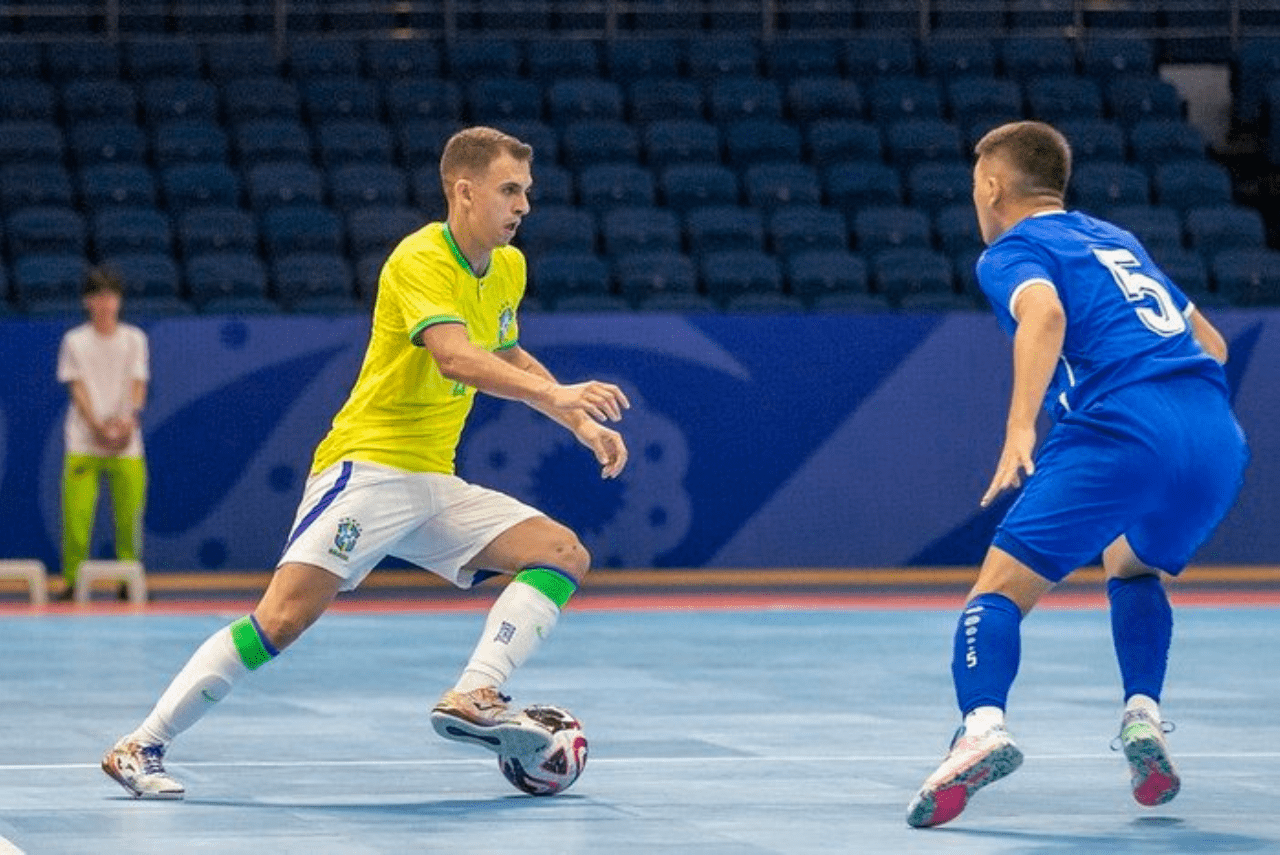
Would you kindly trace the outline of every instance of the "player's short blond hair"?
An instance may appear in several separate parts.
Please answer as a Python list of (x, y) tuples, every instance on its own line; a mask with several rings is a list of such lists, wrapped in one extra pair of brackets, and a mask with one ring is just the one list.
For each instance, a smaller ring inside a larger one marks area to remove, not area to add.
[(1002, 158), (1019, 173), (1022, 179), (1019, 186), (1014, 189), (1026, 196), (1051, 194), (1064, 198), (1072, 167), (1072, 153), (1068, 141), (1057, 129), (1043, 122), (1021, 121), (1002, 125), (986, 133), (974, 147), (977, 158), (988, 156)]
[(516, 138), (494, 128), (482, 126), (475, 126), (458, 131), (447, 142), (440, 160), (440, 175), (446, 199), (452, 202), (452, 189), (457, 180), (468, 175), (482, 174), (504, 151), (518, 161), (531, 161), (533, 156), (532, 147)]

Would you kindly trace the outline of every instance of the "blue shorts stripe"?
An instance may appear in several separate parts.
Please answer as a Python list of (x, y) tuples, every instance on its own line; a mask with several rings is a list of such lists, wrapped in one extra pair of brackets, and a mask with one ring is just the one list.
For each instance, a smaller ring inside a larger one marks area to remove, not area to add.
[(334, 484), (321, 498), (316, 504), (301, 520), (290, 536), (286, 544), (286, 550), (332, 503), (347, 485), (353, 468), (352, 461), (344, 461), (339, 475)]

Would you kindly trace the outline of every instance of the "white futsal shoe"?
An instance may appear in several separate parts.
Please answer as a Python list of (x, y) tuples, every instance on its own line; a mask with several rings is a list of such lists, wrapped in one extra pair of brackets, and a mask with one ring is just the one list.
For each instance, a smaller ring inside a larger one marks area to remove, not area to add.
[(908, 807), (907, 823), (914, 827), (931, 827), (950, 821), (961, 813), (974, 793), (1016, 770), (1022, 763), (1023, 755), (1003, 725), (995, 725), (979, 735), (968, 735), (963, 726), (957, 731), (947, 755), (937, 770), (926, 780)]
[(528, 756), (551, 744), (551, 733), (547, 728), (520, 712), (512, 712), (508, 707), (509, 697), (490, 687), (482, 687), (466, 693), (450, 690), (445, 693), (433, 709), (430, 716), (433, 727), (440, 736), (456, 741), (475, 744), (505, 756)]
[(184, 786), (169, 775), (163, 766), (164, 747), (158, 744), (148, 745), (126, 739), (122, 739), (102, 757), (101, 766), (105, 773), (115, 780), (127, 791), (136, 798), (151, 799), (183, 799), (185, 794)]
[(1125, 711), (1118, 740), (1130, 767), (1132, 789), (1135, 800), (1145, 806), (1157, 806), (1171, 801), (1180, 791), (1180, 779), (1170, 757), (1164, 735), (1166, 726), (1144, 708)]

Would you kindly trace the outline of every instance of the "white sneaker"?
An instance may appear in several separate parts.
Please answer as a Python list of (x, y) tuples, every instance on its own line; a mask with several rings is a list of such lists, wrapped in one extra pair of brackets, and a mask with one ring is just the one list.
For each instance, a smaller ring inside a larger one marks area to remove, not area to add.
[(445, 693), (433, 709), (430, 716), (433, 727), (440, 736), (456, 741), (477, 744), (503, 756), (529, 756), (551, 744), (551, 731), (528, 716), (508, 709), (509, 697), (490, 687), (483, 687), (467, 693), (450, 690)]
[(1119, 741), (1130, 767), (1132, 788), (1134, 799), (1144, 806), (1155, 806), (1169, 802), (1177, 795), (1180, 789), (1180, 779), (1169, 755), (1164, 735), (1164, 725), (1145, 709), (1126, 710), (1122, 720)]
[(997, 725), (976, 736), (967, 735), (963, 727), (958, 730), (947, 755), (937, 770), (926, 780), (908, 807), (907, 823), (914, 827), (931, 827), (950, 821), (963, 811), (970, 797), (981, 788), (1006, 776), (1018, 768), (1024, 758), (1003, 725)]
[(186, 793), (183, 785), (167, 774), (163, 765), (164, 746), (158, 744), (148, 745), (126, 740), (121, 740), (102, 757), (101, 765), (104, 771), (136, 798), (159, 799), (182, 799)]

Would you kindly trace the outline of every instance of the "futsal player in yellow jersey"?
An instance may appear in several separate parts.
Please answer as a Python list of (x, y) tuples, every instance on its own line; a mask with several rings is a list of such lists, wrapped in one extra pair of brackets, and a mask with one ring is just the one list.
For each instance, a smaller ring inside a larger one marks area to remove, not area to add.
[(562, 608), (589, 570), (589, 554), (572, 531), (512, 497), (462, 481), (453, 473), (456, 446), (476, 391), (522, 402), (560, 423), (594, 454), (606, 479), (617, 476), (628, 461), (622, 436), (602, 423), (619, 420), (630, 402), (616, 385), (595, 381), (563, 385), (518, 343), (517, 308), (525, 286), (525, 260), (509, 243), (529, 208), (531, 148), (493, 128), (473, 127), (453, 135), (441, 156), (440, 171), (448, 203), (448, 222), (430, 224), (401, 241), (383, 267), (365, 362), (350, 396), (319, 446), (286, 547), (267, 590), (253, 612), (213, 634), (190, 658), (137, 730), (121, 738), (102, 760), (103, 769), (135, 797), (181, 799), (185, 788), (164, 770), (163, 757), (172, 740), (221, 700), (238, 680), (278, 655), (322, 615), (339, 591), (354, 589), (382, 558), (392, 555), (422, 566), (464, 588), (497, 573), (513, 577), (491, 609), (477, 645), (454, 687), (444, 693), (430, 715), (441, 736), (499, 751), (514, 743), (533, 748), (547, 733), (511, 709), (499, 688), (550, 632)]

